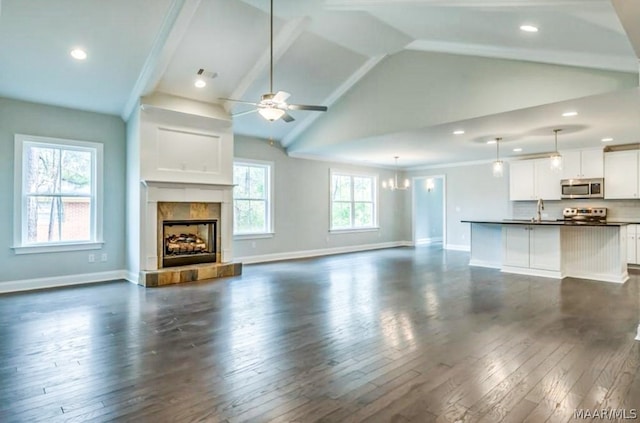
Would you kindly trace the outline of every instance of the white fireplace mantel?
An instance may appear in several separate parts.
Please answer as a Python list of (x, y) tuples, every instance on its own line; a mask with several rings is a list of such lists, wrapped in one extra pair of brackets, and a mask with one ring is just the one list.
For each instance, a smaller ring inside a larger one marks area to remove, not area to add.
[(227, 263), (233, 261), (232, 246), (233, 235), (232, 233), (233, 223), (232, 219), (233, 185), (222, 184), (182, 183), (160, 181), (142, 180), (141, 184), (143, 224), (141, 230), (142, 270), (149, 271), (157, 270), (159, 261), (157, 248), (158, 220), (158, 202), (221, 203), (219, 228), (221, 239), (221, 263)]

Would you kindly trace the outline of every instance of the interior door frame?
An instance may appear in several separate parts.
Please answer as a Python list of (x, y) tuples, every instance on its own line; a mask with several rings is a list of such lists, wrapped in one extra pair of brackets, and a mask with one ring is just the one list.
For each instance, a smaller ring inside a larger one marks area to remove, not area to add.
[(446, 174), (437, 174), (435, 175), (424, 175), (412, 177), (411, 200), (411, 241), (414, 246), (417, 245), (416, 232), (416, 221), (417, 217), (416, 204), (416, 188), (421, 181), (425, 184), (428, 179), (441, 179), (443, 192), (442, 199), (442, 211), (443, 215), (442, 224), (442, 243), (443, 249), (446, 249), (447, 243), (447, 209), (446, 205), (447, 203)]

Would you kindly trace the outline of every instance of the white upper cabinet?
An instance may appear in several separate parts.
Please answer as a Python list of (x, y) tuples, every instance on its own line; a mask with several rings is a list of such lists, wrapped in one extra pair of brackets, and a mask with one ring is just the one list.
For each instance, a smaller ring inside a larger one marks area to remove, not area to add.
[(552, 170), (551, 168), (549, 159), (539, 159), (534, 161), (535, 196), (536, 199), (540, 198), (544, 200), (560, 200), (561, 196), (561, 172)]
[(509, 166), (510, 184), (510, 201), (529, 200), (535, 200), (534, 164), (532, 160), (525, 160), (521, 161), (511, 162)]
[(540, 159), (516, 161), (510, 163), (510, 201), (536, 200), (541, 197), (544, 200), (559, 200), (561, 192), (560, 183), (561, 173), (551, 170), (549, 159)]
[(592, 149), (565, 151), (561, 152), (563, 159), (563, 164), (562, 179), (597, 178), (602, 178), (604, 175), (604, 154), (602, 148)]
[(612, 152), (604, 154), (604, 193), (605, 199), (633, 199), (638, 198), (639, 175), (638, 170), (638, 150), (625, 151)]
[(581, 160), (582, 178), (604, 178), (604, 153), (602, 149), (590, 149), (588, 150), (581, 150)]

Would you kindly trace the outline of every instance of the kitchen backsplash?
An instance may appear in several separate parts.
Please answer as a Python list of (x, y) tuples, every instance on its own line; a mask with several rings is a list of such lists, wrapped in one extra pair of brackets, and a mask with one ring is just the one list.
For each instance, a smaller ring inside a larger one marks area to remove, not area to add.
[[(622, 219), (640, 220), (640, 200), (603, 200), (590, 199), (586, 200), (574, 200), (544, 201), (543, 219), (553, 219), (562, 218), (563, 214), (563, 209), (569, 207), (573, 208), (588, 207), (606, 207), (608, 220)], [(528, 219), (535, 216), (537, 203), (534, 201), (510, 201), (513, 219)]]

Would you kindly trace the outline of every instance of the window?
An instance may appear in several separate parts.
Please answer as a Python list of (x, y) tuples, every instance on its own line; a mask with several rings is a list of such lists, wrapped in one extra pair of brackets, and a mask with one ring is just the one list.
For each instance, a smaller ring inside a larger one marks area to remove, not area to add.
[(263, 235), (272, 233), (272, 206), (271, 195), (272, 164), (267, 162), (251, 161), (234, 162), (234, 235)]
[(15, 138), (15, 185), (16, 183), (14, 246), (16, 253), (41, 252), (95, 248), (100, 248), (102, 240), (101, 217), (101, 202), (102, 144), (23, 135), (17, 134)]
[(360, 229), (377, 228), (376, 182), (377, 177), (368, 175), (358, 175), (331, 171), (331, 230)]

